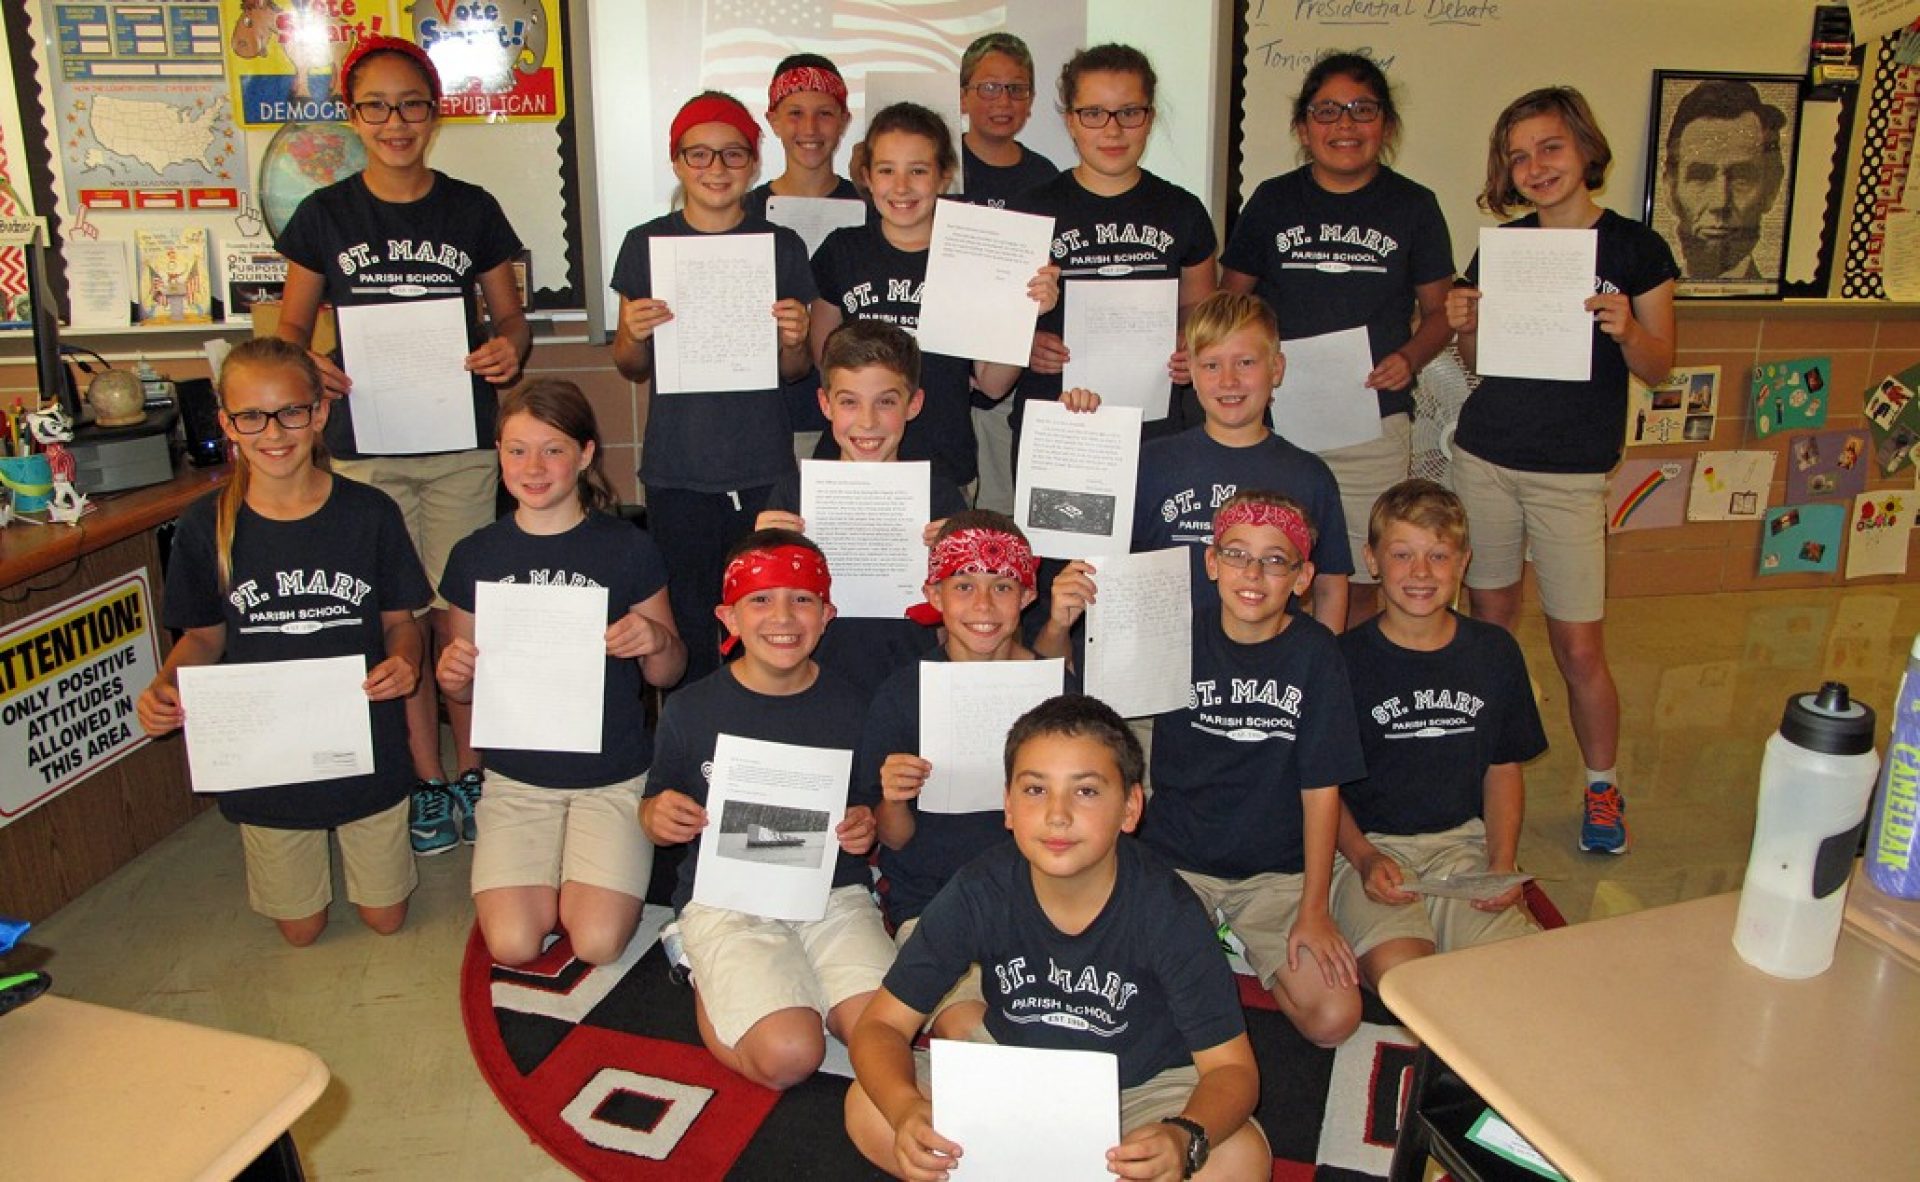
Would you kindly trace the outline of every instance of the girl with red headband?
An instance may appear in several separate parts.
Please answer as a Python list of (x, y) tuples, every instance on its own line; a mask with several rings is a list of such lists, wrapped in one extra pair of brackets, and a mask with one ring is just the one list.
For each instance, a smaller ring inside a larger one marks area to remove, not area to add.
[[(718, 666), (718, 637), (712, 610), (730, 544), (750, 531), (774, 483), (795, 469), (790, 415), (780, 385), (765, 388), (650, 399), (639, 476), (645, 487), (650, 526), (667, 562), (675, 619), (689, 647), (688, 681), (697, 680)], [(611, 286), (620, 296), (619, 320), (613, 342), (614, 364), (629, 379), (640, 383), (652, 378), (653, 331), (672, 318), (672, 308), (652, 295), (650, 244), (655, 238), (718, 234), (770, 234), (774, 241), (777, 300), (770, 308), (739, 308), (741, 317), (766, 317), (766, 329), (779, 337), (779, 380), (791, 383), (812, 372), (813, 359), (808, 347), (809, 309), (816, 293), (804, 243), (796, 233), (749, 214), (742, 204), (758, 160), (759, 126), (743, 104), (720, 92), (705, 92), (686, 102), (671, 122), (671, 164), (684, 196), (684, 206), (629, 231), (616, 260)]]
[[(310, 346), (321, 301), (338, 306), (381, 304), (419, 298), (462, 300), (471, 348), (463, 363), (472, 375), (475, 449), (427, 455), (372, 455), (357, 448), (350, 400), (335, 401), (324, 434), (337, 473), (377, 486), (399, 503), (430, 579), (437, 585), (454, 543), (493, 520), (498, 468), (486, 441), (493, 439), (499, 389), (514, 384), (531, 349), (531, 333), (520, 304), (511, 262), (523, 247), (496, 200), (488, 192), (427, 167), (426, 157), (437, 125), (441, 83), (428, 54), (408, 40), (364, 36), (342, 64), (339, 88), (369, 159), (364, 171), (311, 194), (297, 209), (275, 245), (290, 261), (276, 335), (303, 347)], [(470, 711), (449, 703), (458, 768), (466, 769), (450, 786), (443, 778), (434, 679), (423, 677), (407, 706), (410, 746), (417, 778), (411, 826), (415, 852), (432, 855), (474, 838), (473, 815), (482, 788), (479, 760), (470, 743)], [(341, 399), (353, 384), (336, 359), (315, 354), (329, 400)], [(440, 646), (450, 638), (447, 604), (437, 597), (427, 619)], [(491, 335), (481, 332), (473, 293), (476, 283), (485, 296)]]

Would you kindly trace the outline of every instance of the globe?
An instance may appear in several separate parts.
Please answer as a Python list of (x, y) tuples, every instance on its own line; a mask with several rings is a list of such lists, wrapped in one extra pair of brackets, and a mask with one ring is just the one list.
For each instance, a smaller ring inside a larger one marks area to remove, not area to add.
[(260, 203), (270, 234), (277, 238), (300, 203), (312, 192), (365, 169), (367, 159), (364, 145), (347, 125), (339, 123), (289, 123), (274, 134), (261, 161), (259, 189)]

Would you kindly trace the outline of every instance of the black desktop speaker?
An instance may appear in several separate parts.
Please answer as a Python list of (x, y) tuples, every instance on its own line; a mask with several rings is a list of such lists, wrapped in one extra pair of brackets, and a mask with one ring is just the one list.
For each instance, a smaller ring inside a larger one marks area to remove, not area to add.
[(177, 388), (187, 457), (190, 464), (199, 467), (218, 465), (227, 459), (226, 441), (218, 420), (218, 403), (212, 381), (203, 378), (178, 381)]

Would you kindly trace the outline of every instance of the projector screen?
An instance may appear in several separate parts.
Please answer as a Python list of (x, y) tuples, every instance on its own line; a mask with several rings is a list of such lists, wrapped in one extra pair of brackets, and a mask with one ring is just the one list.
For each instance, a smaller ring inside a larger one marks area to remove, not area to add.
[[(1223, 5), (1186, 0), (640, 0), (590, 0), (573, 30), (575, 70), (586, 65), (580, 140), (588, 319), (597, 341), (611, 327), (618, 303), (606, 286), (625, 231), (668, 210), (674, 190), (666, 140), (668, 124), (681, 103), (702, 89), (727, 90), (760, 116), (773, 66), (790, 52), (820, 52), (835, 61), (847, 79), (853, 120), (839, 154), (839, 171), (866, 124), (866, 76), (871, 73), (945, 73), (956, 79), (963, 48), (981, 33), (1005, 29), (1022, 37), (1034, 52), (1037, 93), (1023, 142), (1065, 167), (1075, 159), (1054, 99), (1059, 68), (1078, 48), (1112, 40), (1146, 51), (1159, 77), (1155, 131), (1143, 163), (1147, 169), (1197, 194), (1214, 215), (1225, 72), (1218, 59)], [(767, 133), (757, 184), (783, 170), (779, 141)]]

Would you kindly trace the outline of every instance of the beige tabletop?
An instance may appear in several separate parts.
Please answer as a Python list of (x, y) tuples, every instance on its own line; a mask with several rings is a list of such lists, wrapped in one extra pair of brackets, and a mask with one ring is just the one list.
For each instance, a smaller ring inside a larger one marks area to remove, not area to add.
[(1920, 971), (1920, 900), (1901, 900), (1884, 894), (1872, 885), (1860, 863), (1856, 865), (1846, 905), (1845, 921), (1871, 940), (1882, 944)]
[(1739, 895), (1726, 894), (1406, 963), (1383, 978), (1381, 994), (1403, 1022), (1562, 1171), (1577, 1182), (1611, 1179), (1918, 1179), (1920, 1167), (1920, 973), (1862, 934), (1844, 929), (1831, 970), (1808, 981), (1781, 981), (1743, 963), (1730, 939)]
[(272, 1144), (322, 1093), (330, 1075), (319, 1058), (306, 1049), (45, 995), (0, 1018), (0, 1174), (10, 1178), (230, 1179)]

